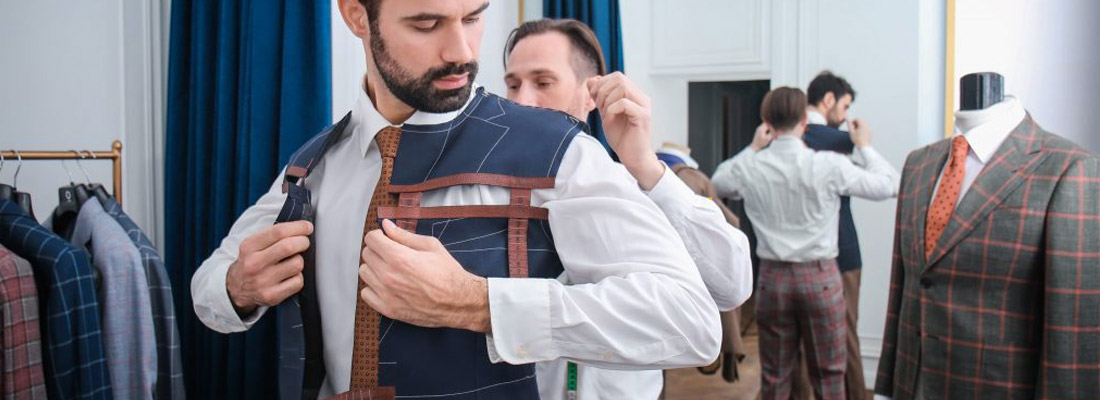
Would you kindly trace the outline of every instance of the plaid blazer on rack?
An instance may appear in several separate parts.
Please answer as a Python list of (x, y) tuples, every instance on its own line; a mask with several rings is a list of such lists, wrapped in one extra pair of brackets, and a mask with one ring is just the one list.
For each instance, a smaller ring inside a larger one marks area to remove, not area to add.
[(925, 257), (925, 222), (933, 191), (950, 151), (949, 139), (912, 152), (906, 162), (899, 194), (888, 312), (875, 392), (899, 400), (914, 398), (918, 383), (925, 399), (1100, 399), (1100, 163), (1097, 156), (1060, 137), (1044, 131), (1028, 116), (1010, 135), (987, 164), (956, 209), (930, 257)]

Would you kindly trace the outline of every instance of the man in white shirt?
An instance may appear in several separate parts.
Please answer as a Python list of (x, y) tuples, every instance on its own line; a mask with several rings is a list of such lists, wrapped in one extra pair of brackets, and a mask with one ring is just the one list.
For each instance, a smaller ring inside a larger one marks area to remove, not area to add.
[[(304, 221), (272, 225), (285, 198), (278, 182), (237, 220), (223, 243), (192, 277), (195, 312), (208, 327), (224, 333), (246, 331), (270, 308), (302, 289), (302, 252), (309, 247), (312, 232), (324, 345), (325, 378), (320, 398), (348, 391), (361, 366), (352, 364), (358, 300), (387, 318), (407, 326), (483, 333), (486, 350), (479, 362), (505, 363), (518, 366), (563, 358), (611, 368), (648, 369), (708, 364), (718, 354), (720, 331), (717, 309), (682, 241), (658, 208), (592, 138), (581, 134), (564, 146), (552, 188), (531, 190), (530, 206), (547, 209), (554, 248), (564, 270), (560, 279), (489, 279), (467, 272), (445, 245), (433, 237), (416, 235), (387, 223), (363, 235), (363, 227), (379, 177), (394, 164), (384, 160), (374, 135), (400, 128), (408, 141), (436, 132), (414, 131), (409, 127), (462, 125), (472, 120), (463, 112), (495, 97), (474, 88), (485, 0), (341, 0), (338, 5), (349, 29), (363, 40), (368, 66), (363, 93), (349, 117), (346, 136), (335, 143), (304, 185), (313, 193), (316, 227)], [(509, 204), (509, 191), (483, 185), (461, 185), (424, 193), (423, 207)], [(441, 398), (491, 393), (522, 385), (519, 391), (527, 394), (535, 381), (533, 374), (498, 384), (468, 383), (466, 391), (434, 392), (433, 384), (439, 377), (422, 377), (423, 385), (397, 386), (396, 392)], [(386, 365), (379, 360), (378, 369), (411, 368), (404, 365)], [(566, 285), (561, 282), (588, 281), (587, 285)], [(493, 122), (483, 117), (478, 123), (490, 127)], [(446, 365), (450, 360), (441, 356), (435, 363)], [(382, 330), (380, 340), (392, 340)]]
[[(525, 23), (515, 30), (505, 47), (506, 77), (509, 99), (524, 105), (549, 108), (566, 112), (583, 121), (593, 109), (599, 109), (608, 141), (641, 190), (658, 205), (684, 242), (718, 308), (722, 311), (736, 310), (752, 293), (752, 270), (747, 237), (728, 223), (721, 211), (712, 201), (695, 193), (658, 159), (651, 147), (650, 100), (626, 76), (618, 72), (605, 76), (604, 57), (598, 41), (590, 28), (579, 21), (545, 19)], [(545, 399), (571, 393), (580, 399), (657, 399), (664, 387), (661, 370), (635, 371), (612, 370), (554, 360), (538, 364), (539, 389)], [(570, 281), (565, 284), (587, 284), (587, 281)]]
[(757, 315), (760, 333), (760, 352), (762, 363), (762, 398), (767, 399), (785, 399), (790, 396), (792, 371), (798, 367), (799, 342), (804, 343), (815, 395), (822, 399), (843, 399), (845, 363), (845, 310), (841, 281), (836, 262), (840, 196), (847, 195), (879, 200), (896, 196), (898, 172), (869, 146), (870, 132), (863, 123), (853, 122), (851, 136), (856, 148), (851, 158), (830, 152), (813, 152), (802, 140), (807, 121), (807, 98), (799, 89), (784, 87), (773, 90), (765, 97), (762, 109), (764, 124), (758, 130), (750, 147), (718, 166), (713, 181), (721, 197), (744, 198), (746, 211), (758, 234), (757, 251), (761, 264), (757, 293)]

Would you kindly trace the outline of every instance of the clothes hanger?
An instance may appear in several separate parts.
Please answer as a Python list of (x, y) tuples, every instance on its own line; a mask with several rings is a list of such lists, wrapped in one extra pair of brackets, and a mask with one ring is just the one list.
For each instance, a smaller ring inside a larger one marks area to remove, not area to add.
[(1004, 77), (998, 73), (992, 72), (981, 72), (964, 75), (960, 80), (961, 93), (960, 94), (960, 110), (965, 111), (982, 110), (1001, 102), (1004, 101)]
[[(34, 219), (32, 200), (30, 194), (18, 191), (17, 187), (18, 177), (21, 170), (22, 162), (21, 155), (18, 151), (14, 151), (18, 160), (17, 168), (13, 177), (13, 185), (8, 185), (0, 183), (0, 199), (10, 200), (20, 207), (24, 213)], [(0, 154), (0, 170), (5, 160)]]
[(62, 166), (69, 177), (70, 185), (58, 188), (59, 198), (58, 206), (54, 211), (52, 215), (52, 228), (55, 233), (66, 239), (71, 238), (76, 219), (81, 207), (89, 197), (86, 189), (75, 183), (71, 172), (64, 160), (61, 161)]
[[(106, 192), (104, 186), (98, 183), (91, 183), (90, 177), (88, 179), (89, 183), (88, 188), (97, 199), (99, 200), (101, 204), (106, 205), (106, 203), (112, 199), (110, 195)], [(94, 160), (98, 158), (95, 153), (89, 150), (85, 150), (92, 158)], [(84, 171), (86, 178), (88, 177), (87, 171)], [(81, 154), (81, 159), (85, 159), (85, 156)], [(80, 168), (83, 170), (83, 167)]]
[[(14, 187), (0, 182), (0, 200), (12, 200), (14, 196)], [(0, 172), (2, 172), (5, 160), (1, 152), (0, 155)]]

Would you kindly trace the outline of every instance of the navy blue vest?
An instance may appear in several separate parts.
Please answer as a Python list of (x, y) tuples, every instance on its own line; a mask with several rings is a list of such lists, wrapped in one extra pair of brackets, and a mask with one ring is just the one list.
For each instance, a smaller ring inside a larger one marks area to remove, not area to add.
[[(851, 210), (849, 196), (841, 196), (838, 242), (839, 251), (837, 261), (839, 268), (842, 272), (861, 268), (862, 263), (858, 238)], [(809, 124), (803, 140), (809, 148), (819, 151), (830, 151), (848, 155), (853, 152), (854, 146), (848, 133), (825, 125)]]
[[(379, 207), (379, 218), (391, 218), (404, 228), (438, 238), (465, 269), (479, 276), (554, 279), (564, 270), (556, 253), (545, 209), (530, 207), (531, 190), (552, 188), (564, 153), (576, 134), (587, 129), (585, 124), (560, 112), (520, 106), (479, 89), (468, 107), (452, 122), (428, 126), (404, 125), (389, 190), (399, 197), (399, 207)], [(382, 316), (379, 328), (380, 345), (379, 386), (394, 386), (398, 396), (426, 396), (449, 399), (539, 399), (534, 365), (491, 364), (484, 334), (461, 330), (421, 328)], [(315, 397), (324, 375), (319, 310), (317, 306), (312, 254), (307, 252), (306, 285), (301, 293), (279, 306), (280, 390), (282, 399)], [(309, 193), (301, 184), (334, 142), (345, 133), (348, 118), (321, 133), (292, 157), (283, 186), (288, 198), (278, 220), (294, 220), (296, 216), (311, 216)], [(420, 194), (453, 186), (474, 184), (503, 187), (511, 193), (509, 205), (476, 205), (456, 207), (421, 207)]]

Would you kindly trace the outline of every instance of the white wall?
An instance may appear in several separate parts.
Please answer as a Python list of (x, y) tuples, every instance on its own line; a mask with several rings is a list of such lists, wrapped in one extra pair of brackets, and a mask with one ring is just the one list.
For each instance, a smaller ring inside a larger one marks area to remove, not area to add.
[[(121, 140), (124, 146), (123, 197), (125, 210), (152, 236), (158, 237), (157, 210), (157, 183), (160, 179), (162, 162), (159, 139), (163, 125), (161, 28), (163, 15), (160, 2), (103, 1), (91, 2), (36, 2), (1, 0), (0, 8), (0, 54), (4, 55), (0, 67), (0, 150), (108, 150), (114, 140)], [(57, 189), (70, 181), (60, 161), (26, 161), (19, 176), (19, 188), (32, 194), (36, 216), (43, 221), (57, 205)], [(111, 185), (110, 161), (82, 162), (93, 181)], [(12, 184), (16, 163), (8, 162), (0, 173), (0, 182)], [(67, 163), (75, 179), (82, 182), (86, 179), (76, 164)]]
[[(366, 60), (361, 40), (350, 33), (339, 13), (336, 0), (332, 0), (333, 74), (333, 120), (338, 120), (353, 106), (360, 92), (362, 77), (366, 70)], [(503, 50), (508, 34), (517, 26), (520, 13), (518, 1), (510, 0), (494, 0), (484, 14), (484, 32), (481, 44), (479, 73), (476, 82), (496, 94), (504, 95), (506, 88), (504, 84)], [(524, 16), (535, 13), (533, 6), (527, 5), (528, 9)], [(535, 3), (537, 0), (529, 0), (525, 3)]]
[[(655, 145), (663, 141), (686, 143), (688, 126), (687, 82), (771, 79), (773, 86), (792, 85), (804, 88), (818, 71), (827, 68), (847, 78), (859, 92), (850, 114), (866, 119), (875, 134), (874, 146), (900, 170), (907, 153), (943, 136), (944, 2), (928, 0), (916, 2), (884, 2), (797, 0), (633, 0), (622, 2), (626, 73), (648, 92), (654, 103)], [(896, 202), (856, 201), (853, 207), (859, 229), (864, 262), (859, 331), (868, 385), (873, 385), (885, 319)], [(677, 45), (675, 53), (663, 50)], [(681, 21), (675, 26), (668, 21)]]
[(1063, 1), (1041, 2), (1025, 0), (969, 0), (958, 2), (956, 26), (956, 81), (967, 73), (988, 71), (997, 72), (1005, 76), (1006, 93), (1016, 95), (1040, 125), (1048, 130), (1073, 140), (1095, 151), (1100, 151), (1100, 136), (1094, 133), (1100, 122), (1100, 114), (1094, 111), (1100, 101), (1100, 74), (1095, 69), (1100, 63), (1100, 25), (1095, 23), (1100, 13), (1100, 1)]

